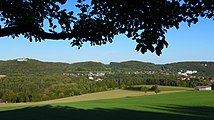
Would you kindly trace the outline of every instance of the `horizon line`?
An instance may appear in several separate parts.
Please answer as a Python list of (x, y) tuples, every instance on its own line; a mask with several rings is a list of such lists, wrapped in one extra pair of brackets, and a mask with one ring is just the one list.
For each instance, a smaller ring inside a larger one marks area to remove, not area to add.
[(171, 64), (178, 63), (193, 62), (203, 62), (210, 63), (208, 62), (213, 63), (214, 63), (214, 61), (205, 60), (201, 61), (203, 60), (190, 60), (178, 61), (163, 63), (156, 63), (147, 61), (137, 60), (132, 59), (132, 60), (116, 61), (112, 61), (107, 63), (99, 61), (88, 60), (82, 61), (77, 61), (71, 62), (61, 61), (45, 60), (44, 60), (37, 58), (21, 57), (16, 57), (18, 58), (8, 59), (0, 59), (0, 61), (5, 61), (16, 60), (20, 58), (23, 58), (33, 60), (37, 60), (42, 62), (46, 62), (59, 63), (75, 64), (76, 63), (92, 62), (101, 63), (107, 65), (111, 63), (116, 63), (131, 62), (136, 62), (149, 63), (157, 65), (162, 65)]

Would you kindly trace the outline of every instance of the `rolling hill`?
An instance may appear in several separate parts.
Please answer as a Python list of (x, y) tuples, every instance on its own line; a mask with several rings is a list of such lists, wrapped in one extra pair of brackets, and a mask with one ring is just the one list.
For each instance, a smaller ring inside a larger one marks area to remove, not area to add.
[(182, 62), (166, 64), (159, 65), (152, 63), (137, 61), (114, 62), (112, 62), (109, 64), (104, 64), (99, 62), (95, 62), (91, 61), (87, 62), (71, 63), (73, 64), (54, 62), (43, 62), (38, 60), (32, 59), (28, 59), (28, 61), (24, 62), (20, 62), (15, 59), (15, 60), (0, 61), (0, 75), (17, 74), (35, 74), (39, 73), (46, 74), (61, 74), (67, 72), (79, 72), (84, 71), (82, 72), (97, 71), (107, 71), (111, 72), (120, 71), (124, 72), (127, 71), (131, 72), (134, 71), (160, 71), (172, 73), (176, 74), (178, 72), (182, 70), (184, 71), (189, 70), (197, 70), (199, 75), (208, 76), (213, 76), (214, 74), (214, 62)]
[(160, 71), (161, 69), (160, 65), (156, 65), (152, 63), (143, 62), (137, 61), (127, 61), (125, 62), (111, 62), (109, 66), (113, 69), (111, 70), (115, 70), (128, 71), (146, 71), (150, 70), (155, 71)]
[(194, 70), (198, 71), (198, 74), (208, 76), (213, 76), (214, 74), (214, 62), (180, 62), (176, 63), (173, 63), (164, 65), (165, 69), (167, 69), (167, 71), (171, 71), (176, 72), (183, 70), (182, 71), (190, 70)]

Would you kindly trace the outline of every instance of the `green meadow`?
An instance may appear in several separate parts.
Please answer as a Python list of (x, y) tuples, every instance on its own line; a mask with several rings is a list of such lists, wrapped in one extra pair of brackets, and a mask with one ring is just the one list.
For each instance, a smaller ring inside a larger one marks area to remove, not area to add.
[[(146, 93), (140, 92), (145, 95), (135, 96), (127, 92), (128, 96), (121, 98), (103, 99), (99, 99), (99, 95), (95, 94), (98, 100), (89, 100), (85, 99), (89, 96), (81, 96), (85, 100), (79, 100), (69, 102), (68, 99), (72, 100), (72, 98), (67, 98), (67, 101), (63, 101), (63, 99), (54, 102), (52, 101), (47, 101), (38, 103), (16, 104), (12, 104), (4, 105), (0, 106), (0, 119), (3, 120), (60, 120), (85, 120), (83, 119), (92, 120), (155, 120), (159, 119), (166, 120), (213, 120), (214, 118), (213, 114), (214, 110), (214, 91), (192, 91), (176, 90), (176, 92), (166, 92), (162, 91), (161, 93), (157, 94), (150, 93), (149, 95), (144, 94)], [(101, 92), (100, 95), (105, 96), (110, 96), (108, 92)], [(119, 90), (111, 91), (112, 93), (116, 91), (119, 97)], [(139, 94), (139, 91), (131, 91)]]

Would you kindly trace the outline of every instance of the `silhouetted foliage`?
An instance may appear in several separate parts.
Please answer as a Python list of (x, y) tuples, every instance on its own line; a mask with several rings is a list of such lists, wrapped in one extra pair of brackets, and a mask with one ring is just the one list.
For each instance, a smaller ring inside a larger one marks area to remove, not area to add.
[[(109, 0), (89, 0), (91, 1), (80, 0), (72, 1), (72, 3), (68, 3), (67, 0), (1, 0), (0, 5), (0, 18), (1, 24), (0, 33), (0, 37), (11, 36), (14, 38), (22, 35), (31, 41), (35, 38), (35, 41), (39, 41), (47, 39), (56, 40), (64, 40), (66, 39), (71, 40), (71, 45), (81, 47), (84, 42), (89, 42), (93, 45), (100, 45), (108, 43), (106, 42), (111, 42), (116, 35), (123, 34), (137, 42), (136, 50), (144, 53), (148, 50), (152, 52), (156, 52), (157, 55), (160, 55), (163, 48), (168, 45), (165, 35), (167, 30), (174, 27), (178, 29), (181, 22), (185, 22), (189, 25), (198, 23), (198, 17), (213, 19), (214, 1), (212, 0), (130, 0), (119, 0), (115, 1)], [(74, 5), (80, 10), (77, 13), (72, 9)], [(70, 5), (66, 8), (61, 7), (66, 4)]]

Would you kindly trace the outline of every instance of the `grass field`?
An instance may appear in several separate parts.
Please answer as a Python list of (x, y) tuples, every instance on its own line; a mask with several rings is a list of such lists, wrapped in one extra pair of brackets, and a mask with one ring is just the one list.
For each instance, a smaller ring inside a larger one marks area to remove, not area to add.
[[(193, 90), (193, 88), (183, 87), (167, 86), (162, 86), (158, 85), (158, 89), (161, 91), (173, 91), (186, 90)], [(136, 85), (132, 87), (144, 87), (142, 86), (149, 88), (150, 88), (154, 85)]]
[[(22, 105), (18, 106), (6, 106), (0, 107), (0, 119), (3, 120), (57, 120), (85, 120), (83, 119), (92, 120), (155, 120), (159, 119), (168, 120), (214, 120), (213, 114), (214, 110), (214, 91), (183, 91), (185, 92), (180, 92), (165, 94), (149, 95), (130, 97), (110, 99), (85, 101), (77, 102), (70, 101), (63, 102), (63, 100), (57, 102), (49, 101), (49, 105), (47, 104), (41, 105), (29, 104), (26, 106)], [(104, 92), (103, 96), (110, 96)], [(135, 90), (130, 92), (136, 92)], [(119, 92), (118, 90), (114, 92)]]
[[(11, 107), (18, 106), (25, 106), (40, 105), (44, 105), (58, 103), (76, 102), (83, 101), (99, 100), (106, 99), (124, 98), (130, 97), (143, 96), (154, 95), (156, 94), (152, 91), (150, 91), (146, 93), (142, 92), (144, 91), (140, 91), (126, 90), (119, 89), (115, 90), (108, 91), (93, 93), (89, 94), (85, 94), (77, 96), (70, 97), (58, 99), (46, 101), (38, 102), (25, 103), (13, 104), (0, 104), (0, 108), (6, 106), (13, 106)], [(193, 90), (193, 88), (180, 87), (168, 86), (159, 86), (161, 92), (157, 94), (165, 94), (170, 93), (181, 92), (191, 90)], [(153, 85), (147, 85), (147, 87), (151, 87)]]

